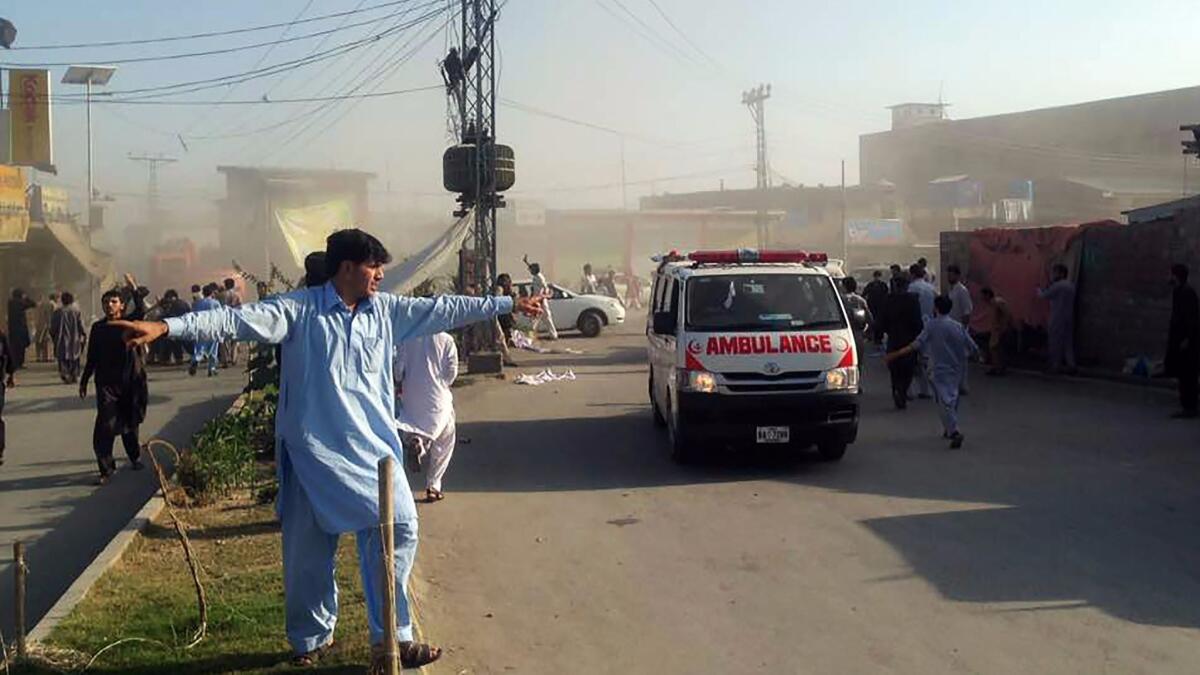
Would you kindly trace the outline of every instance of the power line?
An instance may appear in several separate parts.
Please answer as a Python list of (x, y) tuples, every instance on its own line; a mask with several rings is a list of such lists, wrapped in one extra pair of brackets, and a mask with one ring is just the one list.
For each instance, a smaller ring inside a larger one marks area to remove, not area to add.
[[(325, 51), (298, 59), (278, 63), (262, 68), (228, 75), (163, 85), (97, 93), (93, 93), (93, 102), (101, 98), (124, 96), (139, 94), (139, 98), (151, 98), (176, 95), (220, 87), (278, 74), (341, 55), (379, 41), (397, 32), (405, 30), (422, 22), (432, 16), (436, 16), (442, 10), (435, 10), (403, 25), (398, 25), (375, 34), (347, 42)], [(81, 94), (61, 95), (58, 100), (85, 100)], [(438, 0), (430, 0), (412, 9), (440, 4)]]
[[(174, 106), (207, 105), (211, 106), (224, 105), (264, 105), (327, 102), (386, 97), (440, 89), (444, 85), (436, 84), (421, 87), (359, 94), (333, 95), (327, 96), (280, 99), (198, 100), (124, 99), (93, 99), (92, 104), (125, 105), (151, 105)], [(62, 103), (57, 97), (51, 97), (51, 101)], [(71, 100), (70, 103), (81, 103), (76, 100)]]
[[(595, 4), (616, 20), (622, 23), (640, 37), (645, 40), (658, 49), (684, 62), (685, 64), (693, 66), (697, 64), (672, 45), (662, 42), (661, 37), (658, 41), (651, 35), (616, 12), (610, 7), (599, 0), (594, 0)], [(630, 12), (626, 7), (625, 12)]]
[[(122, 64), (165, 61), (220, 55), (268, 47), (268, 55), (276, 46), (323, 36), (377, 22), (377, 18), (343, 26), (292, 37), (284, 37), (274, 40), (239, 46), (193, 52), (112, 59), (89, 59), (107, 64)], [(78, 60), (61, 62), (29, 63), (0, 63), (0, 66), (8, 68), (38, 68), (57, 67), (74, 65)], [(391, 16), (397, 16), (402, 12), (394, 12)]]
[(24, 46), (12, 46), (11, 51), (23, 50), (27, 51), (36, 50), (69, 49), (137, 45), (210, 38), (268, 30), (281, 27), (322, 21), (335, 18), (373, 11), (377, 9), (403, 4), (412, 0), (393, 0), (364, 8), (328, 14), (292, 22), (275, 23), (243, 28), (175, 36), (101, 42), (66, 44), (55, 44)]
[(709, 54), (693, 41), (682, 31), (662, 8), (656, 0), (648, 0), (649, 2), (669, 26), (694, 50), (713, 66), (720, 69), (721, 67)]

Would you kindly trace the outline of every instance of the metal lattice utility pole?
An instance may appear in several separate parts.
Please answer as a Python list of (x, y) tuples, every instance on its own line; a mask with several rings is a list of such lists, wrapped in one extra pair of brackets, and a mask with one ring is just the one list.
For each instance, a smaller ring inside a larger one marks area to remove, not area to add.
[(148, 169), (147, 200), (147, 223), (152, 224), (158, 221), (160, 212), (157, 169), (159, 164), (177, 162), (177, 159), (158, 154), (160, 155), (129, 155), (129, 160), (147, 163)]
[(765, 209), (766, 190), (772, 186), (768, 167), (765, 129), (764, 104), (771, 94), (770, 84), (761, 85), (742, 93), (742, 103), (748, 108), (755, 123), (756, 131), (756, 188), (761, 192), (758, 196), (759, 207), (756, 219), (757, 238), (759, 249), (765, 248), (768, 244), (769, 235)]
[(469, 243), (483, 269), (476, 268), (473, 281), (479, 283), (491, 280), (496, 273), (497, 257), (496, 226), (496, 207), (503, 204), (496, 190), (495, 169), (496, 86), (494, 24), (496, 17), (496, 0), (462, 0), (462, 54), (473, 62), (465, 74), (463, 105), (462, 143), (475, 145), (473, 174), (474, 188), (474, 222)]

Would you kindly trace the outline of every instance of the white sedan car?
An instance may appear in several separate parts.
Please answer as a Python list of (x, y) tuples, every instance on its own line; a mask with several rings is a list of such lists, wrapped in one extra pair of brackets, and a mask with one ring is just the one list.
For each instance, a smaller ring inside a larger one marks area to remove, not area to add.
[[(578, 329), (585, 337), (597, 337), (605, 326), (624, 323), (626, 316), (625, 308), (617, 299), (599, 295), (584, 295), (573, 292), (555, 284), (550, 284), (552, 295), (548, 302), (553, 317), (556, 330), (561, 331)], [(531, 289), (531, 282), (527, 280), (513, 283), (520, 296), (529, 296)], [(531, 320), (522, 316), (518, 321), (518, 325), (526, 329), (531, 326)]]

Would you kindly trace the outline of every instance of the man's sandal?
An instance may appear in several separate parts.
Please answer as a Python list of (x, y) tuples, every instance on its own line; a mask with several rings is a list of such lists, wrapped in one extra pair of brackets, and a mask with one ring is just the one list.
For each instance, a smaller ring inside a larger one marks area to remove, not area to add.
[(443, 500), (445, 496), (443, 492), (439, 490), (431, 488), (427, 488), (426, 493), (426, 502), (431, 503)]
[(312, 651), (294, 656), (291, 661), (291, 665), (295, 667), (314, 667), (322, 658), (330, 653), (334, 646), (334, 641), (331, 639), (328, 643)]
[[(442, 655), (442, 649), (431, 645), (410, 641), (398, 643), (398, 651), (401, 667), (405, 669), (418, 668), (437, 661)], [(373, 645), (371, 664), (368, 671), (369, 675), (382, 675), (387, 672), (387, 663), (388, 655), (383, 650), (383, 645)]]

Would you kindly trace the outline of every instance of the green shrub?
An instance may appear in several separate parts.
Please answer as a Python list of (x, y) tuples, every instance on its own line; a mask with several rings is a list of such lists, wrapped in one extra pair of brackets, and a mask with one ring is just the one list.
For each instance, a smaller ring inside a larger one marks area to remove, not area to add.
[(177, 470), (179, 482), (192, 498), (201, 500), (225, 495), (235, 489), (252, 487), (260, 483), (260, 460), (268, 460), (274, 457), (274, 439), (273, 428), (277, 397), (272, 386), (260, 393), (251, 396), (238, 411), (212, 419), (194, 436), (192, 449), (183, 453)]

